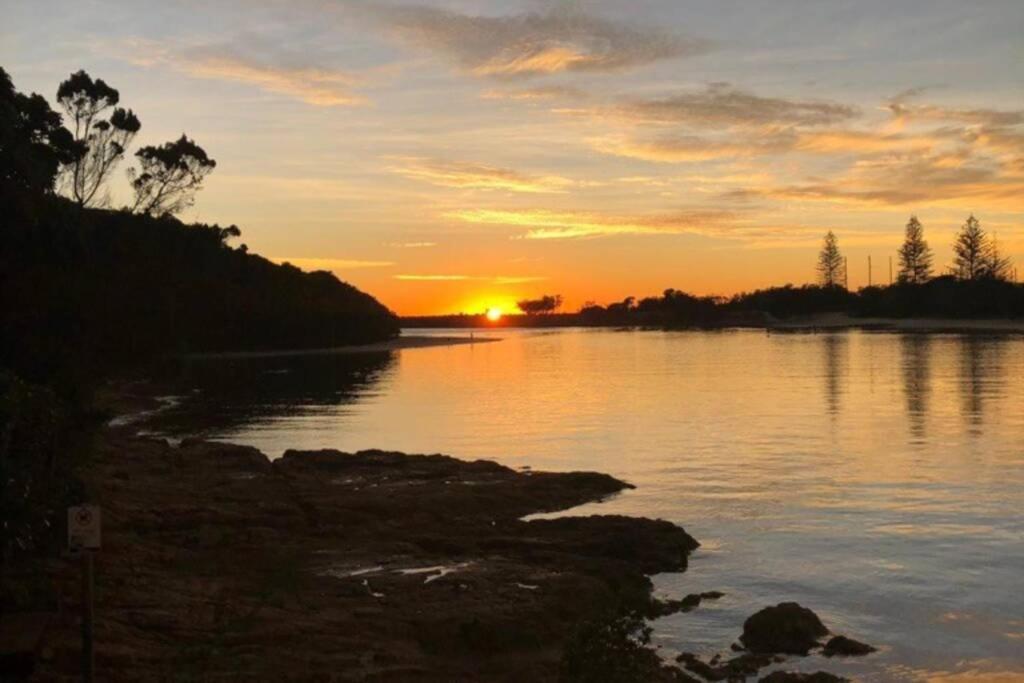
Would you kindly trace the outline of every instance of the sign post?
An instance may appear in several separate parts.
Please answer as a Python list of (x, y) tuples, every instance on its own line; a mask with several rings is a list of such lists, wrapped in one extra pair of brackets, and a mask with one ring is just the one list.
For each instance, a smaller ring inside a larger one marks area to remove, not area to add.
[(82, 505), (68, 508), (68, 547), (71, 552), (80, 553), (82, 577), (82, 680), (86, 683), (92, 683), (94, 674), (93, 657), (93, 622), (94, 552), (101, 547), (101, 518), (100, 507), (93, 505)]

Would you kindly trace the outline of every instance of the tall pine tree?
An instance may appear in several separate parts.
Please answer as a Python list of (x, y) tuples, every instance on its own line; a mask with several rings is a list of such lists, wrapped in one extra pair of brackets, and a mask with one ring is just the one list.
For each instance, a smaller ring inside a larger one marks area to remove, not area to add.
[(923, 237), (923, 227), (916, 216), (911, 216), (906, 226), (905, 240), (898, 253), (900, 268), (898, 275), (898, 281), (902, 284), (921, 284), (928, 281), (932, 274), (932, 252), (927, 242)]
[(825, 236), (823, 246), (819, 255), (817, 268), (819, 275), (819, 283), (825, 287), (834, 287), (843, 285), (843, 277), (844, 263), (838, 248), (837, 239), (833, 232), (829, 231)]

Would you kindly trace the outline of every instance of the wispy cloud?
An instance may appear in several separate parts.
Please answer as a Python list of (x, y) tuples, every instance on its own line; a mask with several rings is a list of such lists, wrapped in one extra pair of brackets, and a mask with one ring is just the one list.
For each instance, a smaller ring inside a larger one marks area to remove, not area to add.
[(276, 263), (287, 263), (306, 270), (344, 270), (389, 267), (395, 265), (392, 261), (387, 261), (323, 258), (291, 257), (270, 257), (270, 260)]
[[(694, 209), (658, 214), (625, 215), (595, 212), (562, 212), (538, 210), (513, 210), (499, 211), (481, 210), (457, 212), (452, 217), (470, 222), (523, 227), (527, 230), (518, 238), (534, 240), (555, 240), (595, 238), (630, 235), (675, 235), (688, 234), (729, 241), (745, 248), (767, 249), (800, 245), (815, 245), (821, 240), (822, 226), (810, 226), (762, 220), (753, 214), (740, 211), (709, 209)], [(880, 234), (861, 231), (855, 239), (877, 242)]]
[(627, 136), (615, 135), (592, 138), (589, 142), (593, 148), (603, 153), (655, 162), (674, 163), (710, 161), (737, 158), (750, 158), (794, 152), (819, 155), (850, 155), (863, 156), (884, 153), (924, 152), (932, 149), (950, 136), (923, 134), (880, 133), (872, 130), (836, 129), (803, 131), (796, 129), (773, 130), (769, 129), (742, 134), (709, 136), (689, 135), (662, 136), (649, 139), (635, 139)]
[(727, 199), (767, 198), (786, 201), (822, 201), (846, 204), (860, 204), (886, 206), (899, 206), (919, 204), (972, 207), (983, 201), (989, 207), (1015, 211), (1024, 210), (1024, 175), (988, 159), (975, 157), (968, 149), (961, 152), (890, 155), (875, 159), (865, 159), (855, 164), (850, 171), (835, 178), (813, 180), (806, 183), (735, 190), (722, 196)]
[(556, 110), (568, 114), (587, 115), (653, 124), (685, 124), (690, 126), (720, 128), (725, 126), (752, 127), (793, 125), (806, 126), (828, 125), (850, 120), (860, 116), (859, 109), (850, 105), (823, 101), (762, 96), (735, 87), (727, 83), (713, 83), (700, 90), (690, 91), (659, 98), (635, 98), (616, 103), (583, 109), (564, 108)]
[(572, 180), (558, 176), (533, 176), (522, 174), (513, 170), (466, 162), (436, 160), (414, 157), (397, 158), (390, 170), (406, 177), (440, 186), (466, 189), (499, 190), (522, 193), (562, 193), (577, 184)]
[(127, 49), (120, 51), (123, 57), (133, 63), (146, 66), (165, 66), (198, 78), (247, 84), (266, 91), (287, 96), (315, 106), (351, 106), (364, 104), (366, 99), (352, 91), (363, 80), (347, 71), (322, 67), (282, 65), (244, 55), (223, 46), (207, 46), (178, 49), (151, 41), (128, 41)]
[(396, 280), (409, 281), (439, 282), (448, 281), (461, 281), (475, 279), (469, 275), (451, 274), (398, 274), (394, 276)]
[(585, 91), (569, 86), (550, 85), (527, 88), (492, 88), (481, 93), (481, 98), (495, 100), (536, 101), (546, 101), (570, 98), (575, 101), (585, 100), (589, 97)]
[(617, 216), (586, 212), (567, 212), (540, 210), (499, 210), (480, 209), (451, 212), (448, 216), (465, 222), (514, 226), (526, 228), (522, 238), (539, 240), (583, 238), (628, 235), (645, 235), (719, 232), (710, 228), (723, 225), (734, 221), (735, 213), (715, 210), (703, 210), (677, 213), (665, 216)]
[(523, 284), (542, 281), (548, 279), (544, 276), (481, 276), (454, 274), (400, 274), (395, 276), (395, 279), (406, 281), (433, 282), (472, 281), (485, 281), (497, 285), (510, 285)]
[(923, 120), (955, 121), (968, 124), (995, 126), (1014, 126), (1024, 124), (1024, 110), (999, 110), (983, 108), (966, 108), (946, 107), (927, 104), (917, 104), (910, 102), (925, 92), (926, 88), (915, 88), (900, 93), (888, 101), (884, 107), (897, 119), (903, 121)]
[(385, 246), (393, 248), (404, 249), (414, 249), (431, 248), (437, 246), (437, 242), (427, 241), (414, 241), (412, 242), (393, 242), (385, 243)]
[(710, 45), (704, 40), (683, 37), (660, 29), (628, 25), (592, 15), (577, 9), (561, 7), (544, 12), (497, 16), (468, 15), (445, 9), (415, 6), (393, 5), (372, 10), (403, 42), (441, 54), (469, 73), (483, 77), (508, 78), (532, 76), (569, 71), (607, 72), (625, 70), (669, 58), (699, 54), (707, 51)]

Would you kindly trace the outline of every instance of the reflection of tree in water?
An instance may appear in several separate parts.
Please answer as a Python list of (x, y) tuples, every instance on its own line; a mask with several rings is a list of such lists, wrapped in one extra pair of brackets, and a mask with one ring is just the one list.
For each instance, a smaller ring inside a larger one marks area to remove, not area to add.
[(394, 363), (395, 355), (389, 352), (326, 354), (280, 357), (185, 360), (173, 372), (172, 382), (184, 399), (180, 404), (158, 416), (150, 425), (155, 430), (166, 433), (200, 433), (204, 431), (226, 431), (264, 420), (300, 414), (356, 401), (382, 379)]
[(932, 338), (927, 334), (906, 334), (901, 337), (901, 361), (904, 393), (909, 427), (912, 436), (919, 440), (925, 437), (931, 392), (931, 372)]
[(841, 406), (841, 400), (843, 377), (845, 373), (846, 360), (847, 340), (845, 333), (827, 334), (822, 337), (824, 363), (825, 397), (828, 413), (834, 416), (838, 414)]
[(960, 371), (961, 413), (970, 428), (971, 433), (978, 434), (983, 422), (984, 404), (986, 399), (997, 393), (1004, 380), (1004, 358), (1006, 338), (967, 334), (960, 339)]

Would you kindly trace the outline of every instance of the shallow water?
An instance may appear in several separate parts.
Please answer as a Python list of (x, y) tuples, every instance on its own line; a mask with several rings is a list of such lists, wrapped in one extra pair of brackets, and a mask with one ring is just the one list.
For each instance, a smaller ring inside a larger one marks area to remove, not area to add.
[(786, 668), (843, 672), (864, 680), (1024, 680), (1024, 338), (870, 333), (768, 334), (762, 331), (684, 332), (587, 330), (499, 331), (502, 342), (344, 357), (196, 363), (190, 366), (186, 384), (199, 390), (169, 413), (161, 428), (168, 433), (198, 424), (207, 436), (255, 446), (275, 457), (288, 448), (388, 449), (494, 459), (509, 465), (555, 470), (584, 469), (608, 472), (637, 485), (637, 490), (572, 512), (626, 513), (666, 518), (681, 524), (703, 543), (686, 573), (656, 576), (658, 590), (672, 597), (715, 588), (728, 596), (656, 623), (655, 639), (669, 653), (684, 650), (705, 654), (726, 650), (739, 634), (744, 618), (765, 605), (793, 599), (817, 611), (830, 629), (882, 647), (881, 653), (853, 661), (793, 660)]

